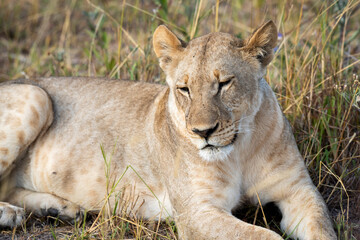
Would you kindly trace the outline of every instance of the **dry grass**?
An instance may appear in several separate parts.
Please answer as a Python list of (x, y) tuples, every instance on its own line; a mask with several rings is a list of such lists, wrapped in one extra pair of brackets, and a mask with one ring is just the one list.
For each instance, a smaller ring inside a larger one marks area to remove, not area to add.
[[(159, 82), (164, 82), (164, 77), (159, 68), (151, 47), (151, 36), (157, 25), (165, 23), (185, 40), (214, 31), (229, 32), (245, 38), (252, 29), (267, 19), (272, 19), (277, 23), (280, 34), (276, 57), (268, 69), (267, 80), (275, 91), (285, 114), (292, 124), (298, 144), (314, 181), (327, 202), (340, 239), (360, 239), (360, 85), (359, 80), (360, 58), (360, 0), (318, 1), (314, 0), (292, 1), (270, 0), (240, 1), (202, 1), (181, 1), (155, 0), (151, 1), (129, 0), (116, 1), (108, 0), (97, 1), (55, 0), (1, 0), (0, 5), (0, 81), (35, 76), (108, 76), (114, 78)], [(92, 214), (82, 226), (56, 226), (50, 223), (44, 224), (35, 218), (30, 218), (26, 226), (13, 230), (0, 230), (3, 237), (32, 238), (51, 238), (88, 239), (95, 238), (176, 239), (176, 228), (172, 222), (145, 222), (141, 219), (132, 219), (125, 215), (113, 216), (106, 214)], [(261, 212), (256, 208), (245, 208), (239, 216), (246, 221), (264, 225)], [(271, 228), (278, 231), (278, 220), (272, 220), (270, 212), (264, 211)]]

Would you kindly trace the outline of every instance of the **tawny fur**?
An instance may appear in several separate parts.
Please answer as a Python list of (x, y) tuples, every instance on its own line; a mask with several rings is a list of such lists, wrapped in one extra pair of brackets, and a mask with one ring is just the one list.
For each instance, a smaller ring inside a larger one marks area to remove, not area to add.
[[(155, 31), (153, 40), (155, 52), (166, 75), (167, 86), (147, 83), (88, 78), (44, 78), (6, 83), (0, 86), (0, 173), (2, 177), (2, 188), (7, 185), (4, 201), (41, 215), (57, 215), (65, 219), (78, 219), (80, 209), (99, 210), (103, 205), (107, 192), (104, 160), (100, 145), (106, 154), (107, 160), (111, 159), (109, 181), (114, 182), (121, 176), (129, 164), (136, 172), (129, 169), (117, 186), (115, 192), (121, 192), (125, 200), (136, 200), (129, 213), (147, 218), (174, 217), (181, 239), (283, 239), (277, 234), (267, 229), (246, 223), (231, 215), (231, 211), (245, 199), (258, 203), (276, 202), (284, 216), (280, 227), (294, 238), (313, 240), (336, 239), (324, 201), (312, 183), (303, 160), (295, 143), (291, 129), (281, 110), (271, 89), (263, 78), (267, 66), (273, 57), (272, 50), (276, 43), (277, 32), (274, 23), (269, 22), (258, 28), (247, 40), (240, 40), (230, 34), (214, 33), (184, 43), (163, 25)], [(0, 226), (14, 226), (20, 223), (23, 212), (6, 203), (0, 203), (0, 211), (8, 213), (0, 217)], [(114, 206), (114, 196), (109, 205)]]

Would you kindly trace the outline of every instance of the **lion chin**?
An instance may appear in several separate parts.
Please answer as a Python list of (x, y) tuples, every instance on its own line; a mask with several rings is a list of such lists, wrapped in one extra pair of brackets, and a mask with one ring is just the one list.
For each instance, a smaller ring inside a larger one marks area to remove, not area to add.
[(234, 149), (233, 143), (230, 144), (225, 146), (219, 146), (207, 145), (203, 148), (199, 150), (199, 153), (200, 157), (206, 161), (211, 162), (218, 161), (222, 161), (226, 160)]

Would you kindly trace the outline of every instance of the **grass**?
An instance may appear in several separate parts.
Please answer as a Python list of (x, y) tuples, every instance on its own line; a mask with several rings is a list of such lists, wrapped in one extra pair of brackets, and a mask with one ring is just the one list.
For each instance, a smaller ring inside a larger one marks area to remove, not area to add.
[[(243, 38), (249, 35), (254, 28), (268, 19), (274, 19), (279, 29), (279, 42), (274, 60), (268, 68), (266, 78), (276, 93), (283, 110), (293, 127), (297, 141), (313, 180), (326, 201), (335, 224), (339, 239), (360, 239), (360, 84), (359, 80), (360, 60), (360, 0), (321, 1), (309, 0), (298, 1), (264, 0), (248, 1), (238, 0), (188, 1), (155, 0), (151, 1), (129, 0), (116, 1), (110, 0), (64, 0), (31, 0), (1, 0), (0, 5), (0, 81), (39, 76), (99, 76), (164, 83), (164, 75), (160, 70), (151, 46), (151, 37), (154, 30), (159, 24), (166, 24), (186, 41), (206, 33), (217, 31), (228, 32)], [(89, 213), (85, 224), (76, 226), (56, 225), (31, 217), (26, 225), (13, 231), (2, 229), (1, 234), (10, 237), (89, 239), (94, 238), (176, 239), (176, 228), (172, 221), (161, 223), (154, 221), (146, 222), (142, 219), (135, 219), (123, 214), (115, 216), (104, 211), (99, 214)], [(266, 222), (274, 230), (278, 231), (279, 218), (274, 209), (265, 207), (264, 211), (267, 221), (263, 220), (262, 208), (256, 207), (244, 207), (238, 215), (241, 219), (264, 226)]]

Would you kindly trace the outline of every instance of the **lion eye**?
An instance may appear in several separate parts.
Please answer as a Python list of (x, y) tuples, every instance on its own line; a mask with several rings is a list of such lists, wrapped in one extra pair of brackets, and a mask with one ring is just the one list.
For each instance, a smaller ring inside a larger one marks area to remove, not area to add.
[(231, 77), (225, 80), (226, 81), (219, 82), (219, 90), (220, 92), (222, 88), (229, 85), (232, 81), (234, 77)]
[(189, 88), (187, 87), (178, 87), (177, 89), (184, 93), (189, 94)]

